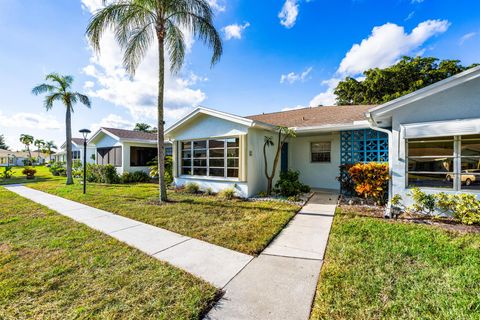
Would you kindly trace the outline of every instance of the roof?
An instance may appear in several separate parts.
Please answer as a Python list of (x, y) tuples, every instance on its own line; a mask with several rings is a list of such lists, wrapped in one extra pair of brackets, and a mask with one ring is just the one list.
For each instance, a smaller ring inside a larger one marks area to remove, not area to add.
[(113, 128), (107, 128), (103, 127), (100, 129), (105, 129), (103, 130), (107, 131), (120, 139), (135, 140), (155, 140), (157, 139), (157, 135), (158, 134), (139, 131), (130, 130)]
[[(13, 151), (2, 149), (0, 149), (0, 157), (13, 156), (14, 156), (17, 158), (27, 158), (29, 155), (30, 154), (26, 151)], [(32, 158), (33, 157), (37, 157), (38, 155), (38, 151), (31, 151)], [(41, 157), (47, 158), (49, 156), (48, 155), (44, 153), (40, 153)]]
[(293, 128), (316, 127), (338, 125), (352, 124), (358, 121), (366, 121), (365, 114), (373, 105), (349, 105), (347, 106), (324, 106), (304, 108), (286, 111), (254, 115), (245, 117), (252, 120), (264, 122), (276, 126), (283, 126)]
[(72, 138), (72, 142), (75, 143), (75, 144), (81, 146), (79, 145), (83, 145), (83, 140), (85, 139), (81, 138)]
[(413, 92), (378, 106), (371, 108), (368, 112), (375, 116), (380, 116), (396, 109), (432, 95), (443, 91), (474, 79), (480, 78), (480, 66), (477, 66), (450, 77)]

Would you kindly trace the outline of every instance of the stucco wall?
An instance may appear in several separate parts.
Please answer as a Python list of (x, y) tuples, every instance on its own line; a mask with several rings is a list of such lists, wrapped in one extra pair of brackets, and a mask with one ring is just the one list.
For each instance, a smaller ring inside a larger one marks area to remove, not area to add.
[(211, 137), (232, 136), (246, 134), (248, 130), (245, 126), (225, 120), (219, 118), (203, 115), (201, 115), (187, 125), (183, 126), (181, 130), (173, 133), (172, 136), (175, 140), (182, 140), (199, 139)]
[[(313, 188), (339, 189), (339, 182), (335, 179), (339, 175), (340, 155), (340, 132), (335, 132), (331, 133), (323, 134), (312, 136), (304, 136), (293, 138), (289, 144), (289, 169), (300, 171), (300, 178), (301, 182), (308, 185)], [(311, 142), (325, 142), (327, 141), (331, 142), (331, 162), (325, 163), (311, 162)]]
[[(393, 179), (392, 180), (392, 194), (397, 194), (401, 195), (407, 205), (412, 204), (407, 194), (409, 190), (406, 186), (406, 159), (404, 158), (405, 140), (401, 138), (400, 131), (400, 126), (406, 124), (424, 122), (443, 121), (474, 118), (480, 118), (480, 78), (469, 82), (447, 90), (424, 99), (414, 102), (409, 105), (394, 111), (392, 115), (392, 129), (393, 135), (392, 148), (393, 156), (391, 162)], [(435, 193), (441, 191), (449, 193), (456, 193), (456, 191), (450, 191), (441, 189), (425, 188), (424, 190), (430, 193)], [(467, 192), (463, 189), (462, 193)]]

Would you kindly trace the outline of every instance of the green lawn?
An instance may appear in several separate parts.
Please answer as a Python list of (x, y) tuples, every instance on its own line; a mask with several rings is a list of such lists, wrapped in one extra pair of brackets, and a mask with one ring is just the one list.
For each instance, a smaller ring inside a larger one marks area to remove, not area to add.
[(377, 218), (365, 217), (338, 210), (332, 230), (312, 312), (311, 319), (480, 319), (480, 234), (464, 234), (454, 233), (430, 226), (392, 222)]
[(12, 193), (0, 187), (0, 319), (100, 319), (199, 319), (219, 294), (215, 288), (189, 274), (146, 255), (108, 236), (104, 235)]
[[(10, 179), (0, 179), (0, 185), (14, 184), (35, 183), (45, 181), (64, 181), (64, 178), (58, 177), (54, 177), (49, 171), (47, 167), (43, 166), (36, 166), (34, 167), (37, 171), (35, 179), (30, 180), (26, 179), (26, 176), (22, 174), (23, 167), (13, 167), (12, 171), (13, 175)], [(0, 167), (0, 173), (4, 173), (4, 167)]]
[(52, 178), (47, 168), (39, 167), (39, 177), (37, 183), (28, 184), (30, 187), (76, 201), (166, 229), (248, 254), (256, 254), (262, 251), (268, 244), (283, 228), (299, 209), (298, 206), (277, 202), (251, 202), (240, 200), (223, 200), (215, 196), (193, 195), (181, 192), (169, 191), (170, 203), (158, 205), (158, 186), (154, 184), (129, 184), (118, 185), (88, 184), (86, 196), (82, 194), (82, 185), (78, 183), (71, 186), (64, 185), (64, 178)]

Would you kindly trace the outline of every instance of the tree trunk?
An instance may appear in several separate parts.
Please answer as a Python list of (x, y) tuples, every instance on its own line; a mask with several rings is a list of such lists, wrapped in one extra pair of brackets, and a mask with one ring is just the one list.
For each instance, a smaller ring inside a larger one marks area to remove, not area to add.
[(71, 121), (71, 109), (70, 105), (66, 105), (66, 117), (65, 121), (66, 127), (66, 169), (67, 179), (66, 184), (69, 185), (73, 184), (72, 169), (72, 142)]
[(157, 149), (158, 163), (159, 185), (159, 190), (160, 198), (159, 196), (161, 202), (167, 201), (167, 193), (164, 176), (165, 176), (165, 162), (164, 139), (164, 76), (165, 72), (164, 43), (164, 39), (163, 30), (157, 31), (159, 51), (159, 70), (158, 93), (157, 123)]

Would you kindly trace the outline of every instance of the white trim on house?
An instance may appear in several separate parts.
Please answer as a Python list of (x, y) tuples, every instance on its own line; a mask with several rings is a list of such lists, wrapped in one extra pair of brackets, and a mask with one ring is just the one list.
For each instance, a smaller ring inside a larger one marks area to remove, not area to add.
[(462, 120), (440, 121), (405, 124), (401, 126), (401, 136), (406, 139), (415, 138), (442, 137), (448, 136), (465, 135), (480, 134), (480, 118), (478, 119), (466, 119)]
[(303, 127), (291, 127), (290, 129), (294, 130), (298, 134), (305, 133), (328, 132), (334, 131), (351, 130), (364, 129), (369, 128), (369, 124), (367, 120), (362, 121), (354, 121), (353, 123), (349, 123), (337, 124), (317, 126)]
[(121, 139), (117, 136), (107, 130), (103, 129), (105, 128), (99, 128), (94, 134), (87, 142), (87, 144), (89, 144), (101, 133), (102, 133), (106, 134), (112, 138), (120, 141)]
[(435, 83), (411, 93), (373, 108), (367, 111), (375, 117), (380, 117), (396, 109), (407, 105), (435, 94), (446, 90), (472, 80), (476, 79), (480, 77), (480, 66), (477, 66), (443, 80)]

